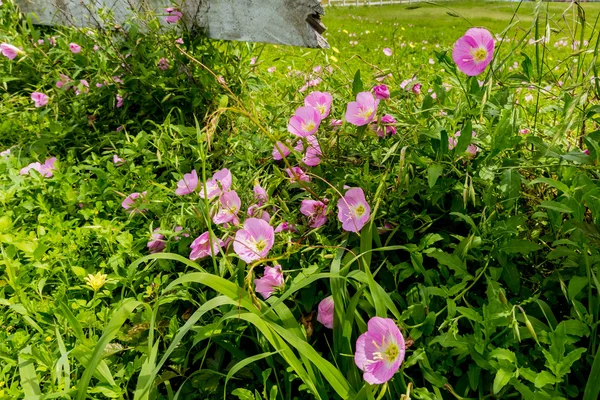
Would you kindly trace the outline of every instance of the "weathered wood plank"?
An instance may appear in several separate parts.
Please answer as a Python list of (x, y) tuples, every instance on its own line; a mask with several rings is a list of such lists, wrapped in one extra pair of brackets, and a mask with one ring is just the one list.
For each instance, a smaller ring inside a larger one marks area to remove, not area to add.
[[(320, 20), (323, 10), (319, 0), (186, 0), (177, 7), (184, 15), (177, 25), (182, 24), (189, 28), (202, 28), (210, 38), (216, 39), (272, 43), (308, 47), (316, 47), (327, 48), (328, 44), (321, 34), (325, 29)], [(127, 28), (127, 22), (132, 18), (136, 18), (136, 22), (141, 22), (135, 15), (153, 13), (160, 16), (165, 15), (164, 9), (174, 5), (167, 0), (16, 0), (24, 13), (35, 13), (39, 24), (85, 27), (106, 27), (105, 18), (100, 17), (110, 12), (113, 23)], [(163, 25), (168, 24), (161, 18)]]

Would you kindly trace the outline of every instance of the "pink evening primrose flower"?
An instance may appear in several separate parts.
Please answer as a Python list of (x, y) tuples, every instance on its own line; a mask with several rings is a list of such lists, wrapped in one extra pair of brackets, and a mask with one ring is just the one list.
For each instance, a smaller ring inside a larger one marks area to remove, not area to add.
[(49, 98), (47, 95), (39, 92), (34, 92), (31, 94), (31, 98), (34, 102), (35, 107), (38, 108), (42, 107), (46, 105), (47, 105)]
[(310, 182), (310, 177), (299, 167), (293, 167), (291, 168), (286, 168), (285, 171), (288, 175), (290, 178), (290, 182), (293, 183), (300, 181)]
[(357, 367), (363, 371), (363, 379), (370, 384), (382, 384), (390, 380), (397, 371), (404, 360), (405, 352), (405, 341), (400, 331), (394, 322), (388, 318), (373, 317), (368, 322), (368, 330), (357, 338), (354, 360)]
[(116, 108), (119, 108), (123, 106), (124, 102), (124, 100), (122, 96), (118, 95), (116, 97)]
[(305, 165), (313, 167), (319, 165), (321, 161), (322, 154), (320, 146), (315, 136), (310, 136), (306, 138), (308, 145), (306, 153), (302, 160)]
[(339, 199), (337, 204), (338, 208), (338, 218), (342, 224), (342, 229), (346, 231), (355, 232), (359, 232), (368, 221), (370, 217), (370, 207), (365, 198), (363, 190), (360, 188), (351, 188), (346, 192), (345, 196)]
[(272, 156), (274, 160), (281, 160), (286, 157), (291, 153), (291, 150), (284, 144), (280, 141), (277, 141), (274, 147), (272, 152)]
[(421, 92), (421, 83), (417, 83), (413, 85), (411, 91), (415, 94), (420, 94)]
[(244, 223), (243, 229), (241, 229), (236, 233), (233, 247), (236, 254), (244, 261), (248, 263), (265, 258), (272, 247), (274, 243), (274, 229), (269, 223), (261, 219), (253, 218), (249, 218)]
[(296, 136), (305, 137), (315, 134), (321, 122), (321, 115), (318, 109), (311, 106), (306, 106), (297, 108), (293, 117), (291, 117), (288, 124), (288, 131)]
[(263, 206), (261, 205), (268, 201), (268, 195), (265, 189), (260, 186), (260, 184), (256, 183), (253, 188), (254, 197), (258, 202), (259, 206)]
[(70, 43), (69, 46), (70, 50), (73, 54), (77, 54), (81, 52), (81, 46), (75, 43)]
[(330, 93), (326, 92), (318, 92), (318, 91), (310, 94), (306, 97), (304, 102), (307, 107), (311, 106), (318, 110), (322, 119), (326, 118), (329, 115), (332, 102), (332, 97)]
[(146, 195), (146, 191), (145, 191), (141, 193), (139, 193), (135, 192), (126, 197), (121, 204), (124, 209), (129, 211), (130, 212), (140, 212), (138, 209), (134, 207), (136, 203), (137, 203), (142, 200), (143, 200)]
[(258, 204), (253, 204), (248, 208), (247, 213), (248, 216), (256, 218), (259, 218), (266, 221), (266, 222), (270, 222), (270, 216), (268, 212), (259, 208), (262, 207)]
[[(224, 242), (216, 237), (212, 237), (212, 240), (208, 240), (210, 239), (209, 232), (205, 232), (195, 239), (190, 246), (192, 250), (189, 256), (190, 260), (195, 260), (209, 256), (216, 255), (219, 253), (219, 249), (224, 246)], [(210, 247), (212, 242), (212, 248)]]
[(384, 137), (390, 135), (390, 136), (397, 134), (396, 127), (392, 125), (387, 125), (396, 123), (396, 120), (390, 115), (386, 114), (379, 120), (379, 124), (374, 129), (376, 133), (379, 137)]
[(160, 59), (157, 65), (159, 69), (160, 69), (163, 71), (167, 70), (169, 67), (169, 63), (168, 59), (167, 59), (163, 57), (163, 58)]
[(161, 252), (165, 249), (166, 245), (166, 244), (164, 240), (164, 235), (163, 235), (157, 232), (160, 231), (160, 228), (156, 228), (152, 234), (151, 240), (147, 243), (147, 247), (149, 251), (151, 254)]
[[(232, 184), (232, 177), (231, 173), (227, 168), (223, 168), (213, 174), (212, 178), (206, 181), (207, 198), (212, 199), (221, 195), (229, 190)], [(205, 198), (204, 185), (200, 184), (200, 190), (199, 195), (201, 198)]]
[(392, 50), (389, 48), (384, 48), (383, 51), (384, 55), (388, 56), (388, 57), (392, 55)]
[(267, 71), (267, 72), (272, 73), (274, 73), (276, 71), (276, 67), (274, 66), (272, 66), (268, 68)]
[(44, 177), (53, 177), (53, 172), (56, 168), (55, 167), (56, 157), (53, 157), (46, 160), (43, 164), (36, 162), (30, 164), (20, 170), (20, 175), (27, 175), (31, 170), (35, 170), (39, 173)]
[(1, 43), (0, 46), (0, 52), (6, 57), (10, 60), (12, 60), (18, 56), (16, 55), (23, 54), (24, 54), (22, 50), (13, 45), (5, 43)]
[(462, 72), (469, 76), (475, 76), (481, 74), (490, 63), (493, 57), (495, 43), (491, 34), (488, 30), (481, 28), (471, 28), (460, 38), (454, 44), (452, 55), (454, 61)]
[(333, 329), (334, 323), (334, 304), (333, 295), (325, 298), (319, 303), (318, 308), (317, 320), (327, 328)]
[(373, 90), (377, 99), (381, 100), (385, 100), (390, 98), (390, 92), (388, 88), (385, 84), (375, 86)]
[(273, 267), (265, 266), (263, 277), (254, 280), (255, 287), (255, 291), (261, 294), (261, 296), (265, 299), (269, 298), (275, 290), (282, 288), (284, 286), (284, 282), (283, 273), (280, 264)]
[(175, 42), (178, 44), (182, 44), (182, 45), (184, 44), (184, 40), (182, 38), (178, 38)]
[(71, 80), (69, 77), (63, 74), (59, 74), (60, 78), (61, 79), (56, 82), (56, 86), (57, 88), (61, 88), (66, 84), (68, 84)]
[(114, 154), (113, 157), (113, 163), (117, 166), (121, 166), (126, 163), (126, 160), (122, 158), (121, 158), (116, 154)]
[(219, 201), (219, 207), (217, 212), (212, 219), (215, 224), (222, 224), (229, 223), (238, 224), (239, 222), (237, 215), (241, 207), (241, 201), (238, 195), (235, 191), (228, 191), (220, 196)]
[(181, 196), (189, 194), (195, 191), (198, 185), (198, 176), (196, 171), (192, 169), (191, 173), (184, 174), (182, 180), (178, 181), (177, 185), (177, 189), (175, 190), (175, 194)]
[(279, 233), (288, 231), (291, 232), (297, 232), (297, 230), (294, 226), (294, 225), (287, 222), (282, 222), (284, 223), (281, 223), (275, 228), (274, 233)]
[(170, 7), (169, 8), (165, 8), (165, 12), (169, 15), (165, 16), (165, 21), (170, 24), (172, 24), (176, 23), (182, 18), (183, 14), (179, 11), (174, 8)]
[(320, 201), (310, 200), (302, 200), (300, 210), (302, 214), (308, 217), (309, 226), (313, 228), (317, 228), (323, 225), (327, 222), (327, 207), (325, 203)]
[(345, 116), (347, 122), (357, 126), (362, 126), (370, 123), (373, 119), (375, 117), (379, 100), (374, 98), (373, 94), (369, 92), (362, 92), (357, 94), (355, 102), (351, 102), (348, 104)]

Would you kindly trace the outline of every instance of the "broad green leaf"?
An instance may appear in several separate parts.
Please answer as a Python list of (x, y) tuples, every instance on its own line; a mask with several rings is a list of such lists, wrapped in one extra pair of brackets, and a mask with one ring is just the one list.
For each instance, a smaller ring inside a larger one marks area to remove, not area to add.
[(430, 188), (434, 187), (439, 177), (442, 175), (443, 171), (443, 165), (441, 164), (434, 164), (430, 165), (427, 172), (428, 172), (428, 183)]
[(440, 250), (424, 253), (429, 257), (435, 258), (438, 262), (438, 263), (447, 267), (454, 271), (457, 278), (468, 277), (472, 277), (468, 272), (464, 263), (457, 255), (451, 254), (446, 253)]
[(360, 69), (358, 69), (355, 74), (354, 77), (352, 86), (352, 90), (353, 96), (356, 96), (358, 93), (363, 91), (363, 84), (361, 80), (360, 73)]
[(556, 381), (556, 379), (553, 374), (545, 370), (540, 373), (539, 373), (535, 379), (534, 383), (537, 388), (542, 388), (546, 385), (550, 384), (553, 385)]
[(587, 277), (575, 276), (573, 276), (569, 282), (568, 287), (568, 295), (569, 299), (575, 299), (576, 296), (587, 286), (589, 281)]
[(537, 178), (531, 181), (528, 185), (533, 185), (539, 183), (543, 183), (547, 185), (557, 189), (561, 191), (566, 195), (568, 196), (570, 192), (569, 187), (565, 184), (556, 180), (542, 177), (543, 178)]
[(483, 319), (481, 315), (474, 310), (470, 308), (462, 307), (456, 307), (456, 310), (462, 315), (473, 321), (481, 323), (483, 323)]
[(502, 174), (499, 187), (503, 194), (506, 201), (507, 208), (511, 208), (520, 195), (521, 176), (517, 169), (513, 168), (510, 168), (505, 170)]
[(502, 389), (510, 380), (514, 375), (514, 372), (503, 368), (501, 368), (497, 371), (493, 384), (493, 392), (494, 394), (498, 394)]
[(20, 381), (22, 390), (25, 397), (41, 396), (41, 392), (35, 366), (33, 361), (30, 357), (32, 352), (31, 344), (21, 350), (18, 357)]
[(517, 361), (515, 353), (509, 350), (502, 348), (496, 348), (490, 352), (490, 356), (497, 359), (510, 361), (512, 363), (516, 365)]
[(516, 239), (512, 239), (499, 248), (499, 250), (511, 254), (519, 253), (524, 254), (528, 254), (528, 253), (540, 250), (542, 246), (527, 240)]
[(573, 213), (573, 210), (567, 206), (561, 203), (554, 201), (542, 201), (540, 205), (540, 206), (549, 210), (550, 210), (563, 213)]
[(238, 399), (243, 400), (255, 400), (255, 397), (253, 393), (249, 390), (242, 388), (238, 388), (232, 391), (232, 395), (234, 395), (238, 397)]

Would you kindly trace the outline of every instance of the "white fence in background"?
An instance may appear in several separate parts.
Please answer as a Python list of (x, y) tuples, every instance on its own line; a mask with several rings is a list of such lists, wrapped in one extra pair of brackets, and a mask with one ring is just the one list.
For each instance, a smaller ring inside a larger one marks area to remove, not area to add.
[(401, 4), (408, 4), (417, 3), (424, 0), (322, 0), (321, 3), (324, 6), (363, 6), (378, 5)]

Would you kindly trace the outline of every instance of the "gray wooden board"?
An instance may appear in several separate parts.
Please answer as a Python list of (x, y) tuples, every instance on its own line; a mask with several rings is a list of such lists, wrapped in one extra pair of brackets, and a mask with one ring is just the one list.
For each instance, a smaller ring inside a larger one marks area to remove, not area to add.
[[(37, 19), (33, 19), (35, 23), (46, 25), (61, 25), (82, 27), (109, 27), (107, 22), (127, 28), (129, 19), (135, 18), (136, 23), (142, 24), (145, 17), (153, 14), (158, 16), (163, 25), (176, 29), (184, 25), (188, 28), (200, 28), (205, 31), (208, 37), (215, 39), (272, 43), (317, 48), (327, 48), (328, 44), (321, 35), (325, 29), (320, 20), (323, 10), (319, 0), (185, 0), (177, 5), (166, 0), (16, 0), (24, 13), (34, 13)], [(164, 20), (165, 8), (176, 6), (184, 15), (178, 24), (167, 24)], [(111, 19), (104, 18), (108, 11), (111, 15)]]

